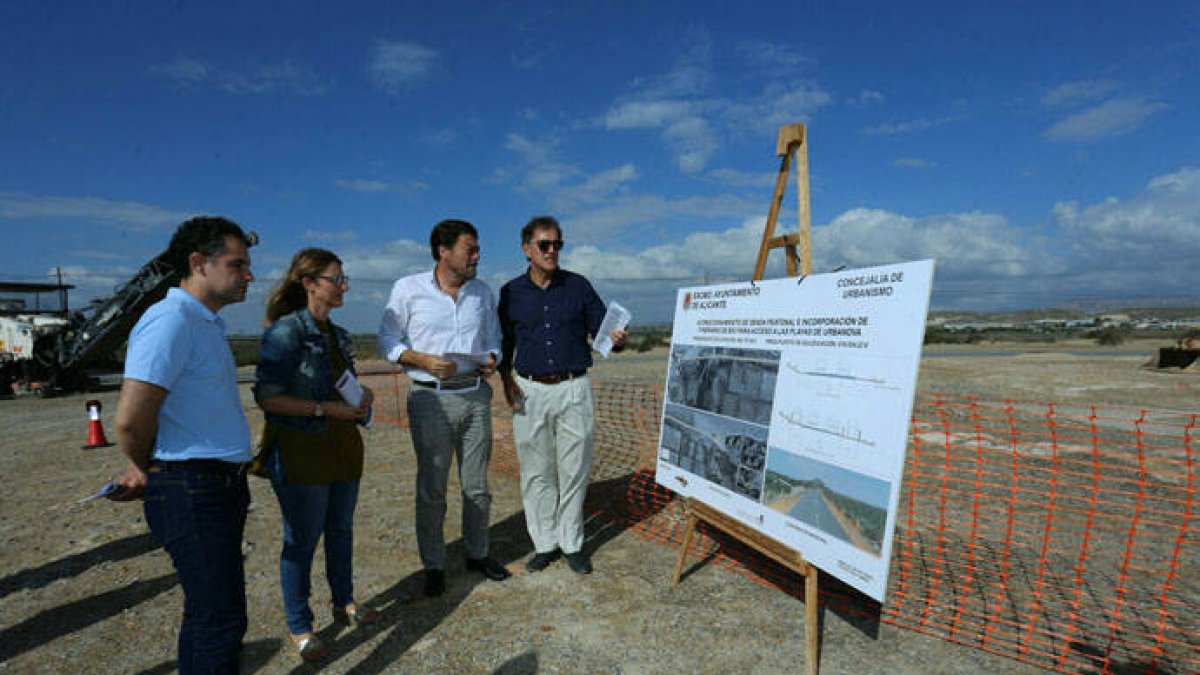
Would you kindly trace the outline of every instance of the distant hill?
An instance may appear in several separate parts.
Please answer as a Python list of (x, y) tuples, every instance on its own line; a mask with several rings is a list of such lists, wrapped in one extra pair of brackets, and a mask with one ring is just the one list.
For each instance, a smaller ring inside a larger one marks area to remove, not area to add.
[(1022, 323), (1040, 319), (1083, 319), (1102, 314), (1127, 314), (1133, 319), (1157, 318), (1161, 320), (1171, 320), (1200, 317), (1200, 302), (1193, 298), (1159, 298), (1140, 301), (1127, 299), (1110, 301), (1091, 300), (1078, 302), (1058, 307), (988, 312), (978, 311), (936, 310), (929, 311), (930, 318), (954, 322), (975, 322), (984, 321)]

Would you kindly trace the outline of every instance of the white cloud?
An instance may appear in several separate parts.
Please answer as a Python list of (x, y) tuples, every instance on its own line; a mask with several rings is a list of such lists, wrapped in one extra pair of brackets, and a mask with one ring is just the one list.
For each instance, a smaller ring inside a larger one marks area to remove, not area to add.
[(710, 96), (713, 80), (711, 39), (706, 31), (692, 30), (674, 65), (665, 73), (636, 82), (629, 92), (617, 98), (604, 115), (603, 126), (608, 131), (658, 130), (662, 142), (667, 146), (679, 171), (685, 174), (701, 173), (719, 151), (722, 137), (743, 133), (747, 130), (773, 132), (783, 124), (805, 121), (820, 108), (832, 104), (833, 97), (816, 84), (797, 82), (796, 69), (808, 61), (790, 46), (761, 42), (744, 43), (735, 50), (751, 67), (739, 66), (739, 80), (752, 76), (765, 81), (759, 94), (750, 97), (724, 98)]
[(938, 162), (919, 158), (898, 158), (891, 162), (892, 166), (903, 168), (913, 168), (917, 169), (938, 167)]
[(552, 211), (568, 211), (583, 205), (596, 203), (611, 197), (639, 178), (639, 173), (634, 165), (628, 163), (618, 167), (597, 173), (588, 177), (580, 183), (564, 187), (549, 196), (549, 206)]
[(928, 258), (936, 258), (938, 278), (1017, 277), (1047, 266), (1047, 255), (1032, 256), (1019, 231), (999, 215), (977, 212), (942, 214), (920, 218), (915, 218), (877, 209), (856, 208), (842, 213), (826, 225), (814, 231), (814, 265), (818, 259), (830, 267), (844, 264), (850, 267), (861, 267)]
[(210, 70), (207, 64), (198, 60), (183, 58), (172, 62), (150, 67), (150, 73), (161, 75), (185, 85), (194, 85), (202, 83), (209, 77)]
[[(1153, 178), (1140, 193), (1127, 200), (1111, 198), (1088, 205), (1057, 203), (1046, 225), (1035, 229), (1018, 227), (999, 214), (977, 212), (940, 214), (918, 218), (877, 209), (857, 208), (845, 212), (813, 230), (813, 266), (820, 272), (843, 264), (852, 268), (927, 258), (937, 259), (934, 292), (935, 306), (986, 309), (1039, 306), (1074, 298), (1101, 299), (1195, 295), (1194, 262), (1200, 258), (1200, 168), (1190, 167)], [(713, 282), (748, 278), (759, 246), (763, 218), (750, 217), (740, 227), (713, 233), (692, 233), (679, 242), (660, 245), (633, 253), (594, 245), (577, 248), (564, 255), (564, 265), (602, 278), (649, 279), (677, 276), (687, 278), (677, 284), (664, 284), (654, 307), (670, 309), (674, 286), (695, 283), (703, 275)], [(662, 214), (679, 206), (659, 204)]]
[(184, 58), (169, 63), (151, 67), (150, 72), (170, 79), (182, 86), (189, 87), (207, 86), (228, 93), (258, 95), (281, 92), (304, 96), (319, 96), (327, 93), (331, 86), (327, 80), (316, 73), (289, 60), (276, 63), (250, 65), (241, 70), (215, 68), (199, 60)]
[(849, 107), (860, 108), (880, 104), (886, 101), (886, 96), (880, 91), (864, 89), (855, 95), (845, 99), (844, 103)]
[(581, 173), (573, 166), (557, 160), (555, 156), (559, 142), (552, 136), (537, 140), (530, 139), (520, 134), (511, 133), (505, 138), (504, 147), (518, 155), (519, 159), (516, 167), (506, 167), (503, 171), (496, 174), (496, 178), (503, 181), (511, 180), (519, 171), (521, 175), (518, 186), (521, 190), (549, 193)]
[(927, 118), (923, 117), (911, 120), (885, 123), (865, 128), (862, 132), (867, 135), (897, 135), (915, 133), (960, 121), (963, 117), (959, 115), (953, 115), (936, 118)]
[[(705, 279), (748, 278), (752, 272), (762, 234), (764, 219), (760, 217), (749, 217), (739, 226), (716, 232), (697, 232), (687, 235), (682, 241), (645, 248), (631, 254), (617, 253), (592, 245), (573, 247), (563, 253), (563, 266), (591, 277), (626, 280), (677, 279), (690, 282)], [(639, 203), (628, 205), (630, 210), (641, 210), (645, 213), (666, 213), (668, 209), (682, 207), (692, 210), (705, 207), (700, 203), (685, 204), (681, 202), (659, 203), (644, 200)], [(581, 220), (577, 218), (571, 226), (579, 226)]]
[(693, 174), (703, 170), (708, 160), (718, 147), (715, 135), (707, 121), (699, 117), (686, 117), (671, 124), (664, 130), (662, 137), (673, 152), (677, 166), (682, 173)]
[(685, 101), (669, 100), (642, 100), (621, 103), (609, 109), (605, 119), (605, 127), (610, 130), (661, 128), (687, 117), (693, 108), (693, 104)]
[(85, 308), (92, 299), (103, 299), (111, 296), (115, 288), (123, 285), (137, 273), (138, 268), (119, 265), (110, 267), (99, 268), (77, 265), (68, 265), (47, 271), (47, 279), (56, 279), (56, 271), (61, 271), (63, 283), (75, 286), (69, 293), (68, 301), (72, 309)]
[(777, 171), (746, 172), (727, 168), (709, 170), (706, 176), (716, 182), (730, 187), (739, 188), (751, 187), (760, 188), (772, 188), (777, 180)]
[(791, 89), (784, 89), (772, 86), (763, 92), (762, 99), (757, 111), (757, 128), (765, 130), (774, 130), (786, 124), (798, 122), (806, 122), (821, 108), (832, 104), (833, 98), (828, 92), (813, 86), (803, 86)]
[(417, 83), (431, 76), (439, 66), (441, 59), (437, 52), (417, 43), (380, 41), (375, 47), (369, 66), (369, 71), (372, 81), (383, 90), (395, 94), (405, 91)]
[(356, 241), (358, 238), (358, 232), (353, 230), (329, 231), (310, 230), (305, 230), (304, 237), (307, 240), (324, 243), (344, 243)]
[[(1039, 243), (1025, 241), (1020, 231), (999, 215), (977, 213), (949, 214), (917, 219), (879, 210), (855, 209), (814, 230), (813, 268), (819, 273), (841, 265), (859, 267), (930, 258), (938, 260), (935, 288), (942, 288), (941, 304), (995, 308), (995, 302), (1013, 303), (1024, 299), (1028, 288), (1041, 288), (1044, 276), (1056, 270), (1055, 261), (1029, 255)], [(751, 276), (760, 246), (765, 219), (761, 216), (744, 217), (740, 226), (714, 232), (693, 232), (679, 241), (630, 252), (590, 244), (569, 250), (563, 257), (563, 266), (597, 279), (600, 291), (637, 305), (641, 322), (669, 321), (677, 287), (744, 280)], [(766, 279), (785, 275), (783, 252), (774, 249), (768, 258)]]
[(677, 167), (684, 173), (700, 172), (719, 145), (706, 117), (714, 106), (701, 98), (711, 85), (711, 38), (706, 30), (692, 28), (687, 33), (684, 45), (673, 67), (665, 73), (637, 82), (630, 93), (621, 97), (610, 106), (604, 120), (605, 129), (612, 131), (658, 129), (662, 140), (672, 152)]
[(1167, 108), (1167, 104), (1144, 98), (1134, 97), (1113, 99), (1082, 111), (1058, 122), (1045, 132), (1045, 137), (1051, 141), (1087, 143), (1124, 135), (1136, 130), (1150, 116)]
[(1052, 216), (1053, 225), (1064, 229), (1075, 243), (1073, 248), (1086, 263), (1108, 270), (1124, 270), (1139, 269), (1160, 271), (1168, 284), (1172, 275), (1190, 276), (1195, 261), (1200, 258), (1200, 168), (1191, 167), (1152, 179), (1141, 193), (1124, 202), (1113, 197), (1087, 207), (1071, 202), (1055, 204)]
[(505, 139), (504, 147), (518, 155), (518, 160), (493, 174), (493, 180), (503, 183), (515, 183), (520, 190), (543, 195), (552, 211), (567, 211), (608, 199), (625, 191), (628, 185), (640, 178), (635, 165), (628, 163), (589, 175), (573, 165), (562, 162), (556, 158), (558, 141), (554, 136), (535, 140), (513, 133)]
[(743, 42), (735, 48), (737, 53), (754, 66), (768, 72), (779, 70), (795, 69), (812, 64), (812, 60), (792, 47), (763, 41)]
[(135, 232), (147, 232), (172, 228), (195, 214), (169, 210), (142, 203), (126, 201), (120, 202), (91, 197), (42, 196), (11, 192), (0, 192), (0, 219), (42, 220), (47, 219), (71, 219), (86, 223), (101, 222), (120, 226)]
[(675, 199), (656, 195), (633, 195), (610, 200), (598, 207), (573, 214), (564, 226), (571, 230), (570, 238), (574, 242), (588, 243), (602, 241), (635, 227), (643, 231), (671, 223), (682, 221), (694, 222), (709, 219), (722, 219), (737, 221), (764, 209), (764, 205), (758, 200), (749, 200), (730, 195), (696, 196)]
[(278, 92), (290, 93), (305, 96), (318, 96), (327, 93), (330, 86), (315, 74), (289, 61), (285, 61), (280, 63), (256, 66), (241, 72), (233, 72), (223, 73), (219, 79), (221, 90), (237, 94), (266, 94)]
[(334, 180), (334, 184), (339, 188), (350, 191), (370, 194), (386, 192), (392, 189), (388, 183), (382, 181), (366, 179), (343, 179), (339, 178)]
[(1111, 93), (1117, 89), (1117, 84), (1111, 81), (1099, 80), (1080, 80), (1060, 84), (1049, 89), (1041, 96), (1041, 104), (1046, 107), (1055, 108), (1074, 107), (1095, 101)]
[(460, 139), (461, 135), (458, 131), (452, 128), (445, 128), (421, 134), (417, 139), (420, 142), (436, 146), (442, 146), (451, 144)]

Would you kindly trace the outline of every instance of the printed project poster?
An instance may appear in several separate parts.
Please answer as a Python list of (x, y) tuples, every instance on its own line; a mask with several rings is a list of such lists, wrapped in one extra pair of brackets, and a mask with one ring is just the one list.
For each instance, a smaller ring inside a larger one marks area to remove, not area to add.
[(680, 289), (677, 299), (656, 474), (657, 482), (684, 496), (695, 498), (800, 551), (809, 562), (883, 603), (896, 514), (934, 264), (929, 260), (804, 277)]

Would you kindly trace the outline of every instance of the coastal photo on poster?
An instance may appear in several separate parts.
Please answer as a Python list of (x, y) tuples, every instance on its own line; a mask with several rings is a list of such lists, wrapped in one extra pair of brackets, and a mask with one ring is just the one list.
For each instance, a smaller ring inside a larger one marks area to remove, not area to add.
[(768, 456), (763, 502), (770, 508), (854, 546), (876, 557), (881, 555), (891, 486), (888, 482), (814, 459), (794, 454), (772, 445)]

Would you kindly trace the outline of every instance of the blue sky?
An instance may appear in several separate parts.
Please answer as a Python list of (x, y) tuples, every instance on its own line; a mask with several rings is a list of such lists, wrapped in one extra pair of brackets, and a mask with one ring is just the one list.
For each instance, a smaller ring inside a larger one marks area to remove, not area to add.
[[(374, 331), (392, 279), (430, 267), (427, 232), (442, 217), (466, 218), (481, 228), (482, 275), (494, 287), (523, 270), (518, 230), (533, 215), (552, 212), (565, 226), (564, 266), (590, 276), (602, 294), (631, 308), (636, 323), (670, 321), (676, 287), (747, 278), (752, 270), (776, 172), (775, 134), (782, 123), (808, 124), (815, 271), (936, 257), (933, 309), (1037, 307), (1091, 300), (1197, 297), (1193, 264), (1200, 258), (1200, 6), (1193, 2), (763, 2), (749, 3), (643, 2), (290, 2), (0, 2), (0, 226), (5, 234), (0, 279), (42, 280), (58, 265), (75, 285), (74, 304), (105, 294), (163, 248), (176, 224), (196, 213), (223, 214), (258, 232), (263, 242), (251, 252), (260, 278), (248, 303), (227, 310), (232, 330), (253, 333), (261, 320), (263, 296), (297, 248), (316, 244), (337, 250), (353, 280), (347, 306), (335, 316), (354, 330)], [(780, 222), (795, 229), (795, 187), (790, 185)], [(768, 277), (782, 275), (781, 253), (774, 252)]]

